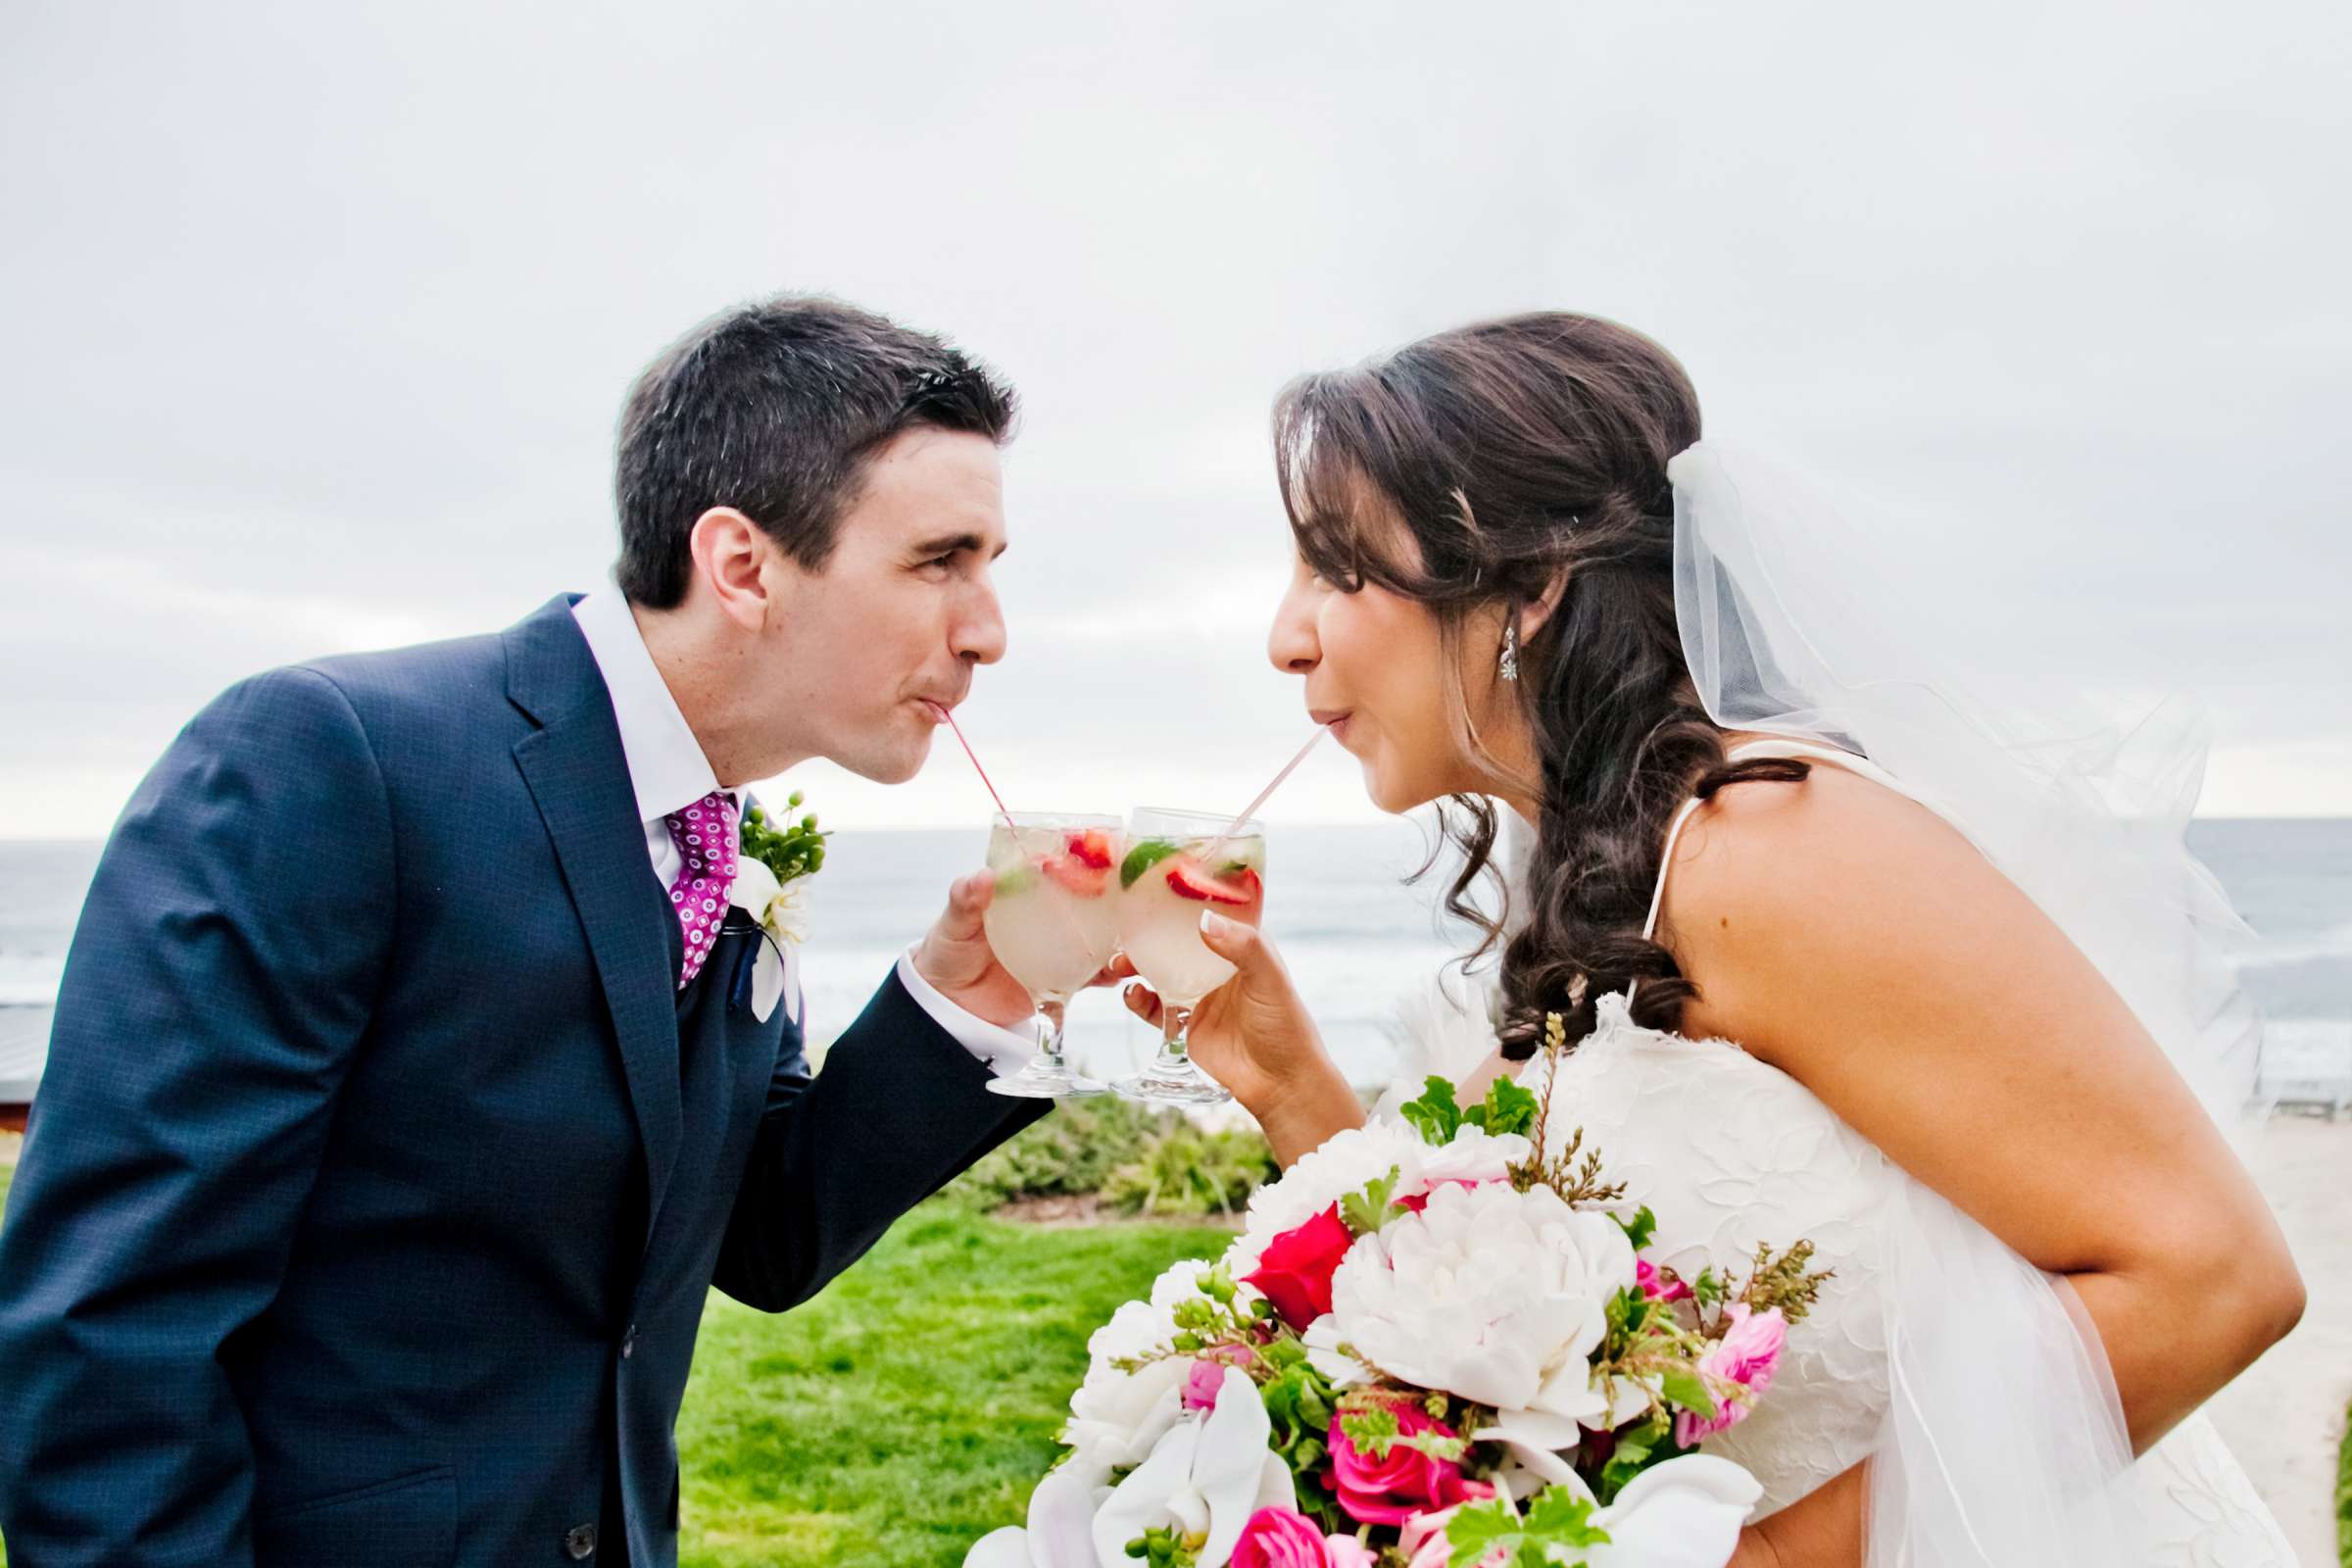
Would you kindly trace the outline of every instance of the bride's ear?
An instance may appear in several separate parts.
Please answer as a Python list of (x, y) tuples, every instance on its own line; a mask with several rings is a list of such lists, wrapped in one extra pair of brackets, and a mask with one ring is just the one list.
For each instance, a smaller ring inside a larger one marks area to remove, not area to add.
[(1564, 596), (1570, 577), (1569, 567), (1561, 566), (1554, 570), (1541, 595), (1520, 609), (1518, 616), (1518, 637), (1522, 644), (1532, 640), (1547, 622), (1558, 608)]

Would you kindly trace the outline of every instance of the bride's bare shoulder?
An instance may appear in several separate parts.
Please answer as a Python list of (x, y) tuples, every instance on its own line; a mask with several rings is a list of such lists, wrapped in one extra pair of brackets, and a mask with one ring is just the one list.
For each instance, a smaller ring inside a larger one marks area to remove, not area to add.
[(1667, 875), (1659, 935), (1702, 993), (1685, 1026), (1749, 1042), (1769, 1034), (1768, 1022), (1788, 1019), (1790, 1000), (1827, 987), (1884, 995), (1887, 986), (1958, 981), (1969, 963), (1995, 959), (2005, 966), (2065, 961), (2067, 944), (2031, 902), (1936, 812), (1872, 779), (1833, 764), (1816, 763), (1801, 782), (1748, 782), (1726, 787), (1695, 812), (1677, 845)]

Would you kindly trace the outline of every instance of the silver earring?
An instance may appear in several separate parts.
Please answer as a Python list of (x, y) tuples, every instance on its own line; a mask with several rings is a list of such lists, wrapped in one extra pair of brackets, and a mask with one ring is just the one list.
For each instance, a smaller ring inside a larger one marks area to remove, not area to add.
[(1516, 682), (1519, 677), (1516, 625), (1515, 621), (1507, 625), (1498, 666), (1499, 678), (1506, 682)]

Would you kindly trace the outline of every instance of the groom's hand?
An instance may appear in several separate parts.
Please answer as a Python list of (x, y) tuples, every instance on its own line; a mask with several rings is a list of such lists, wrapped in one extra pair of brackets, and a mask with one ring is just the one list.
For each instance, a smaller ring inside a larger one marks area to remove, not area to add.
[(1013, 1027), (1034, 1016), (1035, 1009), (1026, 989), (1000, 964), (986, 937), (983, 915), (993, 898), (995, 875), (985, 869), (951, 884), (947, 907), (915, 951), (914, 965), (923, 978), (953, 1003), (976, 1016), (1004, 1027)]

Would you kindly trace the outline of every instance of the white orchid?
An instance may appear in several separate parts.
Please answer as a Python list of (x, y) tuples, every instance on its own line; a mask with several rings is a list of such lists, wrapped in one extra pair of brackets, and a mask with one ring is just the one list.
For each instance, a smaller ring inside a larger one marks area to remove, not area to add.
[(750, 913), (755, 921), (778, 941), (805, 942), (808, 935), (808, 902), (804, 879), (796, 878), (792, 883), (780, 883), (773, 870), (754, 856), (739, 857), (735, 877), (730, 889), (730, 902)]
[(1200, 1297), (1199, 1280), (1212, 1265), (1197, 1258), (1176, 1262), (1155, 1281), (1148, 1299), (1127, 1301), (1088, 1339), (1089, 1368), (1073, 1397), (1063, 1438), (1084, 1464), (1108, 1469), (1139, 1464), (1182, 1415), (1181, 1394), (1194, 1362), (1189, 1356), (1165, 1356), (1130, 1373), (1113, 1363), (1165, 1348), (1177, 1330), (1173, 1315), (1177, 1303)]
[(1025, 1527), (1004, 1527), (983, 1537), (968, 1549), (963, 1568), (1099, 1568), (1092, 1539), (1092, 1518), (1107, 1489), (1073, 1462), (1048, 1475), (1032, 1494)]
[(1399, 1217), (1358, 1242), (1333, 1277), (1335, 1336), (1388, 1375), (1409, 1384), (1438, 1389), (1511, 1415), (1523, 1413), (1547, 1436), (1574, 1440), (1575, 1424), (1608, 1426), (1614, 1403), (1605, 1380), (1595, 1380), (1589, 1361), (1606, 1334), (1608, 1300), (1636, 1283), (1636, 1255), (1622, 1229), (1607, 1215), (1576, 1211), (1546, 1186), (1523, 1192), (1499, 1183), (1438, 1188), (1421, 1213)]
[(769, 866), (752, 855), (740, 856), (728, 902), (746, 910), (768, 936), (755, 961), (752, 999), (755, 1015), (763, 1022), (771, 1016), (786, 988), (788, 979), (782, 945), (804, 943), (808, 929), (807, 895), (803, 878), (783, 884)]
[(1288, 1464), (1268, 1447), (1272, 1428), (1255, 1384), (1240, 1370), (1226, 1367), (1213, 1408), (1202, 1418), (1187, 1420), (1164, 1434), (1144, 1463), (1122, 1480), (1096, 1512), (1091, 1533), (1101, 1568), (1118, 1568), (1131, 1562), (1125, 1546), (1150, 1529), (1173, 1527), (1200, 1542), (1193, 1556), (1198, 1568), (1224, 1568), (1250, 1517), (1260, 1508), (1294, 1503), (1295, 1492)]

